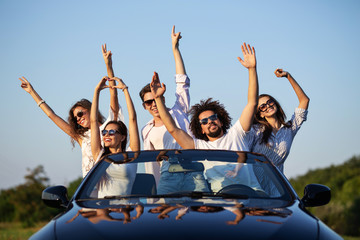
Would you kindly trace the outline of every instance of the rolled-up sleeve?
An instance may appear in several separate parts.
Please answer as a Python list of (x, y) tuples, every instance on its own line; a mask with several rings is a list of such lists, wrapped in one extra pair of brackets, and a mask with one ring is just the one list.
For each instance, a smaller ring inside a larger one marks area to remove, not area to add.
[(186, 114), (189, 112), (190, 104), (190, 96), (189, 92), (190, 84), (190, 80), (187, 75), (183, 74), (176, 74), (175, 76), (176, 86), (176, 90), (175, 97), (176, 95), (176, 100), (175, 104), (173, 108), (176, 108), (180, 110)]

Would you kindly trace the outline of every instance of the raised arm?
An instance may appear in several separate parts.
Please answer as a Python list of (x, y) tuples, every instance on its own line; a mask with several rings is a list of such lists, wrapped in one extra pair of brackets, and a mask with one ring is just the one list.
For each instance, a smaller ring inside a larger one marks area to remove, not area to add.
[(176, 99), (174, 107), (175, 107), (180, 110), (184, 113), (186, 114), (189, 112), (190, 104), (190, 95), (189, 91), (190, 83), (190, 79), (187, 77), (185, 68), (181, 53), (180, 54), (179, 45), (179, 41), (182, 37), (180, 32), (176, 33), (175, 32), (175, 26), (173, 26), (172, 31), (171, 37), (172, 41), (172, 47), (175, 61), (176, 73), (176, 91), (175, 93)]
[(303, 90), (297, 82), (291, 75), (289, 72), (283, 71), (283, 69), (276, 69), (275, 71), (275, 75), (278, 77), (286, 77), (290, 83), (294, 90), (297, 96), (299, 101), (299, 106), (297, 107), (303, 109), (307, 110), (308, 108), (309, 102), (310, 100)]
[(155, 100), (160, 116), (161, 119), (168, 131), (173, 137), (180, 146), (184, 149), (194, 149), (195, 147), (193, 138), (188, 134), (180, 128), (177, 127), (173, 119), (169, 113), (163, 101), (163, 95), (166, 91), (166, 87), (164, 83), (161, 84), (157, 73), (155, 72), (150, 85), (151, 89), (152, 92), (155, 98)]
[(72, 138), (78, 142), (81, 147), (81, 139), (76, 136), (73, 132), (70, 125), (64, 120), (56, 114), (55, 113), (50, 107), (39, 95), (34, 89), (30, 83), (25, 77), (18, 78), (21, 82), (21, 87), (27, 92), (31, 95), (34, 100), (38, 105), (44, 112), (58, 127)]
[[(110, 92), (110, 106), (114, 114), (114, 119), (118, 119), (119, 107), (120, 109), (119, 105), (117, 91), (115, 88), (111, 88), (117, 85), (116, 84), (115, 80), (109, 80)], [(102, 52), (106, 67), (108, 76), (110, 79), (114, 77), (114, 73), (112, 65), (112, 55), (111, 51), (107, 51), (107, 47), (105, 43), (103, 46), (102, 44)]]
[(182, 38), (181, 33), (182, 32), (175, 33), (175, 26), (173, 26), (172, 31), (171, 37), (172, 41), (172, 48), (174, 56), (175, 61), (176, 73), (177, 74), (186, 74), (186, 72), (183, 60), (179, 48), (179, 40)]
[(105, 88), (106, 88), (110, 87), (106, 85), (106, 81), (108, 80), (108, 77), (103, 77), (96, 87), (95, 87), (92, 105), (91, 106), (90, 119), (91, 139), (91, 148), (94, 160), (97, 160), (102, 147), (101, 144), (101, 139), (99, 125), (98, 113), (99, 111), (98, 107), (99, 103), (99, 99), (100, 91)]
[(137, 121), (137, 117), (133, 102), (130, 95), (128, 88), (125, 84), (120, 78), (114, 77), (109, 80), (113, 80), (117, 82), (117, 85), (113, 87), (116, 91), (116, 87), (117, 88), (121, 89), (124, 93), (128, 111), (129, 117), (129, 145), (132, 151), (139, 151), (140, 149), (140, 141), (138, 127)]
[(249, 131), (252, 125), (253, 119), (256, 112), (258, 101), (258, 79), (257, 75), (256, 62), (255, 49), (248, 44), (247, 46), (244, 42), (241, 48), (242, 48), (243, 58), (237, 57), (241, 64), (248, 69), (249, 73), (248, 99), (247, 104), (244, 109), (239, 119), (242, 127), (245, 131)]

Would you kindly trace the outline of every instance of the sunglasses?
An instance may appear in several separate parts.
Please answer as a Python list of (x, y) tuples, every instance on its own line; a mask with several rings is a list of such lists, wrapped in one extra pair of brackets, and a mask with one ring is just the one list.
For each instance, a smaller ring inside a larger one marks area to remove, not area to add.
[(112, 129), (110, 130), (102, 130), (102, 136), (106, 136), (108, 134), (110, 136), (112, 136), (116, 134), (117, 133), (122, 134), (117, 130)]
[(81, 118), (84, 114), (84, 112), (80, 110), (78, 113), (77, 111), (77, 113), (74, 117), (74, 118), (78, 117)]
[(272, 107), (275, 103), (273, 99), (269, 99), (266, 103), (260, 105), (258, 109), (259, 109), (259, 111), (263, 112), (267, 111), (269, 105), (269, 107)]
[(151, 106), (153, 103), (154, 101), (155, 103), (155, 99), (150, 99), (143, 102), (143, 104), (147, 106)]
[(214, 121), (218, 119), (217, 114), (214, 114), (206, 118), (204, 118), (199, 121), (201, 123), (199, 124), (206, 125), (208, 122), (208, 120)]

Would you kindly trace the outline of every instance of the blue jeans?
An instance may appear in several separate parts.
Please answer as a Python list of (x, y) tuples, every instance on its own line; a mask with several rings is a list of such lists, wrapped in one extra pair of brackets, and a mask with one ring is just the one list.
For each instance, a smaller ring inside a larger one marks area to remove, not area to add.
[(178, 192), (185, 191), (194, 191), (209, 192), (208, 184), (204, 177), (203, 172), (198, 172), (176, 173), (169, 173), (167, 170), (161, 173), (160, 181), (158, 185), (157, 194), (165, 194)]

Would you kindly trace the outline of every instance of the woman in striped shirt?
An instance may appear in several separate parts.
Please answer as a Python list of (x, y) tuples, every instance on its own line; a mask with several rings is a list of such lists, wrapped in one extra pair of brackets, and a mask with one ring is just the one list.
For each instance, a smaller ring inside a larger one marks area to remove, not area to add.
[(280, 69), (276, 69), (274, 74), (278, 77), (286, 77), (294, 90), (299, 100), (299, 104), (295, 111), (295, 112), (290, 121), (286, 122), (286, 116), (278, 101), (268, 94), (263, 94), (259, 96), (258, 107), (255, 116), (253, 126), (249, 135), (249, 147), (252, 152), (262, 153), (271, 160), (276, 167), (283, 173), (283, 165), (289, 153), (294, 137), (304, 121), (306, 120), (308, 107), (310, 99), (308, 97), (293, 77), (287, 72)]

